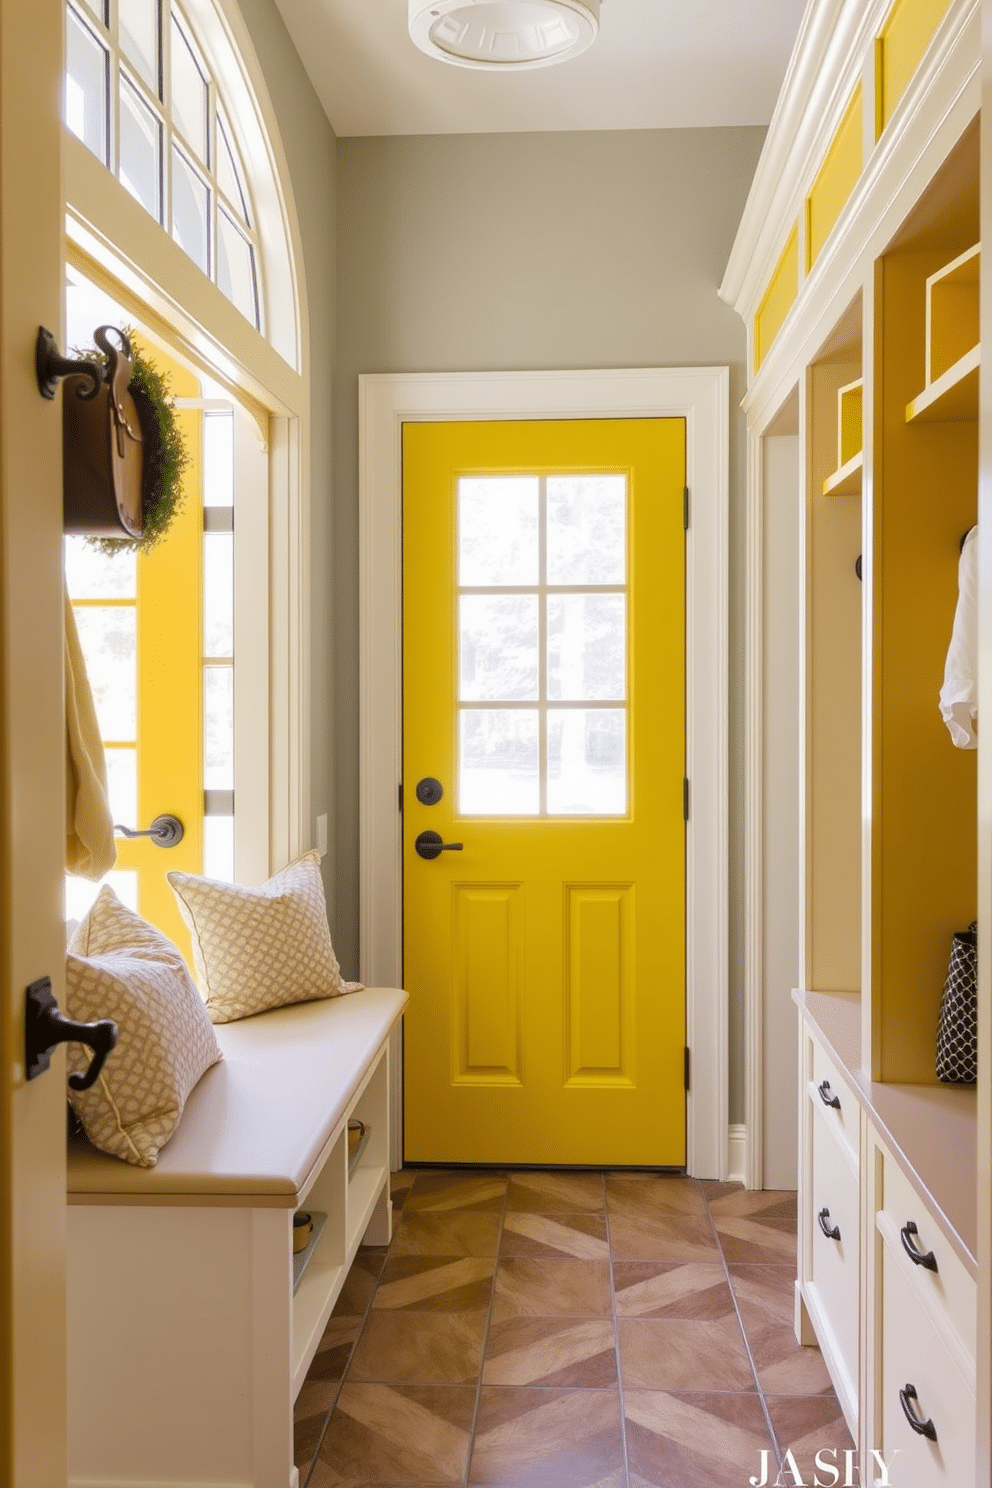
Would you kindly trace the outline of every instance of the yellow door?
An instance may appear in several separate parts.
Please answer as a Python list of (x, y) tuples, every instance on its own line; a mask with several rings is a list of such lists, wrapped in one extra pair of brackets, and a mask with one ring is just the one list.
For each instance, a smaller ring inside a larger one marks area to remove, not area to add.
[(404, 958), (410, 999), (405, 1032), (405, 1156), (415, 1162), (683, 1166), (685, 1158), (684, 1029), (684, 533), (685, 425), (680, 418), (405, 425), (403, 438), (404, 708)]
[[(84, 536), (66, 537), (65, 549), (67, 581), (104, 741), (113, 820), (123, 828), (144, 830), (160, 815), (174, 815), (184, 826), (183, 840), (164, 849), (147, 837), (118, 836), (116, 867), (109, 880), (121, 895), (188, 953), (191, 941), (164, 875), (171, 869), (200, 873), (203, 865), (203, 691), (201, 579), (204, 524), (202, 493), (202, 414), (194, 407), (176, 410), (190, 459), (183, 477), (185, 500), (164, 537), (147, 552), (97, 550)], [(172, 397), (194, 403), (200, 396), (199, 381), (164, 350), (137, 337), (147, 358), (166, 377)], [(128, 317), (100, 306), (116, 325), (125, 326)], [(71, 917), (79, 917), (74, 898), (66, 897)]]

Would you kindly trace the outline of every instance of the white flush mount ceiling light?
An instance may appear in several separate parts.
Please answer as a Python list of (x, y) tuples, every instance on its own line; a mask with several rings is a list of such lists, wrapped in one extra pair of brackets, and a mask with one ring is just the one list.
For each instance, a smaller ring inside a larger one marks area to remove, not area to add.
[(429, 56), (461, 66), (507, 72), (550, 65), (578, 55), (592, 44), (598, 34), (600, 0), (409, 0), (409, 30), (414, 43)]

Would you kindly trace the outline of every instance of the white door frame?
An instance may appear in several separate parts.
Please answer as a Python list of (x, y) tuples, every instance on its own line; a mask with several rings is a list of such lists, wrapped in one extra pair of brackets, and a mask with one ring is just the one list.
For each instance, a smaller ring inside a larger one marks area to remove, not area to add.
[[(398, 805), (402, 741), (401, 527), (402, 424), (413, 421), (573, 418), (685, 417), (690, 518), (686, 546), (686, 737), (690, 800), (686, 863), (687, 1042), (691, 1052), (691, 1079), (687, 1102), (687, 1171), (698, 1178), (726, 1178), (728, 1166), (728, 630), (729, 369), (723, 367), (589, 371), (363, 375), (359, 379), (360, 631), (360, 977), (368, 985), (400, 985), (402, 976), (402, 823)], [(402, 1162), (399, 1041), (392, 1057), (393, 1099), (392, 1165)]]

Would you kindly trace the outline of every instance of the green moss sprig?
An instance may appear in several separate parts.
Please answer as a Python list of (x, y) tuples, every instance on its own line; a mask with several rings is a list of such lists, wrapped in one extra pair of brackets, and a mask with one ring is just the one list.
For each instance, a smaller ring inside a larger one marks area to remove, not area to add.
[[(129, 326), (123, 332), (132, 347), (132, 368), (127, 388), (134, 400), (142, 433), (143, 452), (142, 481), (143, 531), (141, 537), (91, 537), (87, 541), (107, 556), (124, 550), (147, 552), (161, 540), (185, 501), (183, 477), (190, 462), (190, 455), (178, 420), (167, 377), (147, 356), (136, 340)], [(83, 353), (87, 358), (106, 363), (107, 357), (97, 350)]]

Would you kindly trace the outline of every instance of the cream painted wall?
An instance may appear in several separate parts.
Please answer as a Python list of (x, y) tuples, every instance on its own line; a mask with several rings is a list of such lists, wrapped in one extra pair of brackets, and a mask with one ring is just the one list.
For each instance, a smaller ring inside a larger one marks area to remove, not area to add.
[[(732, 408), (745, 392), (744, 327), (716, 294), (765, 134), (763, 128), (347, 139), (337, 142), (337, 367), (335, 404), (334, 633), (337, 948), (347, 975), (357, 971), (358, 795), (357, 378), (360, 373), (730, 364)], [(731, 664), (731, 1121), (743, 1121), (742, 906), (742, 734), (745, 439), (743, 418), (735, 412), (731, 434), (730, 592)]]

